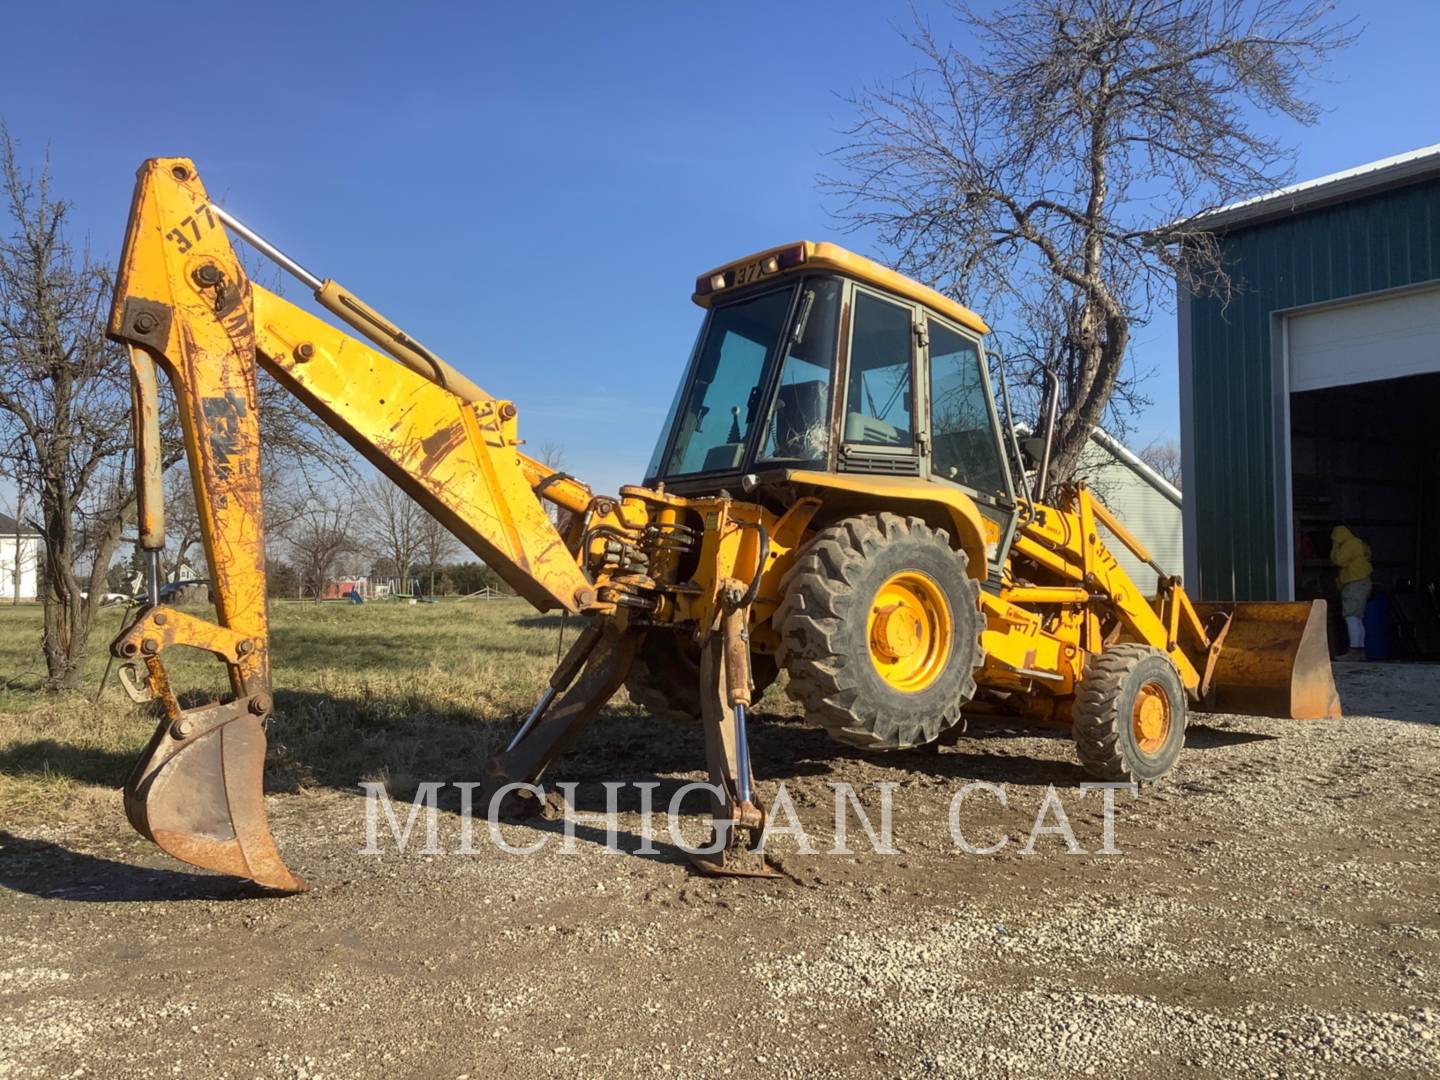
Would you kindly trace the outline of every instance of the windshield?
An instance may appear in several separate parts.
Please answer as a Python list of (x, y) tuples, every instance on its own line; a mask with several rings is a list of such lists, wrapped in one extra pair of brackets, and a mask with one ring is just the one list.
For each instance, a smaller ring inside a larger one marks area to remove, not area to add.
[(734, 470), (741, 466), (748, 433), (760, 407), (762, 377), (779, 345), (794, 291), (793, 286), (712, 310), (689, 389), (675, 426), (675, 438), (663, 475), (672, 476)]
[(644, 475), (647, 481), (656, 478), (660, 473), (664, 455), (674, 423), (677, 410), (687, 385), (688, 374), (694, 364), (695, 354), (703, 342), (704, 336), (704, 323), (701, 328), (692, 347), (689, 360), (682, 371), (674, 394), (665, 415), (666, 419), (661, 429)]

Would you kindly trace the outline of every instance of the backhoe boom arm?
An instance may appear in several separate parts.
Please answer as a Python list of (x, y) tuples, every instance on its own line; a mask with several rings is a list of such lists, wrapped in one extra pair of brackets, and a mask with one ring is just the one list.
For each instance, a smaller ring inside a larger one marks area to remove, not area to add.
[[(259, 497), (258, 451), (263, 436), (256, 416), (255, 367), (263, 367), (498, 572), (503, 579), (537, 607), (580, 611), (595, 600), (592, 585), (548, 515), (539, 495), (581, 515), (589, 508), (590, 490), (519, 452), (514, 404), (495, 399), (412, 340), (337, 283), (312, 277), (287, 258), (283, 265), (318, 283), (316, 300), (387, 348), (393, 359), (249, 281), (224, 232), (229, 215), (217, 214), (189, 160), (152, 158), (140, 170), (110, 326), (110, 335), (151, 356), (167, 372), (180, 402), (189, 456), (222, 624), (248, 610), (257, 637), (263, 631), (263, 528)], [(156, 537), (158, 473), (141, 470), (142, 504), (151, 508), (145, 537)]]
[[(583, 526), (592, 503), (589, 489), (520, 453), (514, 404), (492, 398), (335, 282), (317, 278), (281, 255), (281, 264), (313, 288), (317, 302), (388, 350), (383, 354), (249, 280), (226, 235), (227, 216), (213, 206), (190, 160), (149, 159), (139, 171), (108, 331), (131, 350), (140, 542), (151, 559), (150, 602), (112, 644), (128, 690), (160, 704), (160, 724), (124, 788), (127, 813), (137, 830), (180, 859), (291, 892), (306, 888), (286, 867), (269, 831), (263, 802), (264, 725), (271, 711), (261, 467), (263, 435), (258, 414), (257, 373), (261, 366), (498, 572), (507, 583), (539, 609), (594, 610), (597, 593), (583, 567)], [(159, 605), (154, 571), (164, 539), (157, 369), (163, 369), (174, 389), (218, 621), (213, 623)], [(224, 702), (184, 709), (168, 678), (163, 653), (174, 645), (206, 650), (225, 666), (232, 691)], [(571, 511), (577, 525), (563, 538), (542, 504), (542, 497)]]

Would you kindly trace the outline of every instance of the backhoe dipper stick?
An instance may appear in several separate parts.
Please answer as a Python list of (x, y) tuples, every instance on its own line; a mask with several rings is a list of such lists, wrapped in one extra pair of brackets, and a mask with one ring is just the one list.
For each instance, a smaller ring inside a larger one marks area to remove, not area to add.
[[(126, 811), (135, 828), (177, 859), (288, 892), (304, 891), (304, 881), (287, 870), (268, 828), (264, 800), (265, 721), (271, 710), (256, 358), (251, 288), (223, 232), (205, 212), (208, 199), (188, 160), (152, 158), (140, 169), (106, 334), (129, 349), (138, 492), (138, 528), (147, 563), (149, 601), (111, 645), (117, 659), (145, 664), (147, 691), (167, 712), (124, 787)], [(157, 369), (163, 370), (174, 392), (216, 613), (214, 623), (158, 606), (159, 553), (164, 543)], [(161, 655), (170, 644), (210, 651), (224, 666), (231, 694), (220, 702), (182, 710), (170, 689)]]

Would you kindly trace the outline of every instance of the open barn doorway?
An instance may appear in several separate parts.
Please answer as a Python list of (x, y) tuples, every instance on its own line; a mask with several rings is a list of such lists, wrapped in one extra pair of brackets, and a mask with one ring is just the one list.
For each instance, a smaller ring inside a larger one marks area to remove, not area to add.
[(1291, 485), (1294, 537), (1294, 586), (1296, 599), (1326, 598), (1330, 606), (1332, 651), (1343, 649), (1344, 636), (1334, 572), (1329, 560), (1331, 529), (1342, 523), (1371, 546), (1374, 592), (1366, 623), (1389, 641), (1366, 641), (1372, 652), (1400, 658), (1440, 659), (1440, 372), (1294, 392), (1290, 398)]

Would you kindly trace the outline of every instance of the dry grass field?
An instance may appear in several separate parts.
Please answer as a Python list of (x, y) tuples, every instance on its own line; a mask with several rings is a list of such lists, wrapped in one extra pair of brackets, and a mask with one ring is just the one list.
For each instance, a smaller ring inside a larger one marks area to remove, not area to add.
[[(505, 599), (428, 604), (279, 602), (272, 607), (275, 705), (267, 780), (274, 790), (292, 792), (319, 786), (352, 788), (362, 780), (383, 779), (398, 795), (412, 792), (417, 778), (444, 773), (457, 758), (483, 761), (532, 705), (554, 664), (560, 618), (536, 613), (523, 601)], [(108, 638), (119, 628), (124, 608), (105, 608), (87, 661), (87, 692), (58, 698), (41, 692), (40, 608), (34, 606), (0, 607), (0, 820), (82, 820), (94, 810), (95, 799), (119, 785), (155, 725), (147, 712), (131, 703), (112, 674), (98, 703), (94, 697), (106, 668)], [(177, 689), (214, 690), (223, 685), (223, 672), (216, 662), (178, 650), (167, 655)]]

